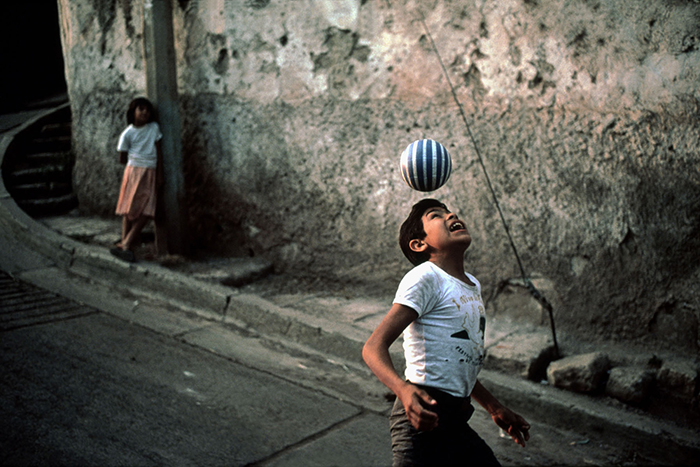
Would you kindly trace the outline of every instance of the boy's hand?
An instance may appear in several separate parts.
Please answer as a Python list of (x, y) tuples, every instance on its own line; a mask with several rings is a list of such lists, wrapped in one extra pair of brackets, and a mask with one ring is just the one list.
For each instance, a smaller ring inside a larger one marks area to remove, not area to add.
[(529, 441), (529, 433), (530, 425), (519, 415), (505, 407), (502, 407), (490, 414), (497, 425), (508, 433), (514, 441), (521, 446), (525, 448), (525, 441)]
[(402, 402), (409, 422), (419, 431), (429, 431), (437, 427), (438, 421), (438, 417), (436, 413), (427, 408), (437, 405), (437, 401), (432, 398), (428, 393), (408, 382), (398, 397)]

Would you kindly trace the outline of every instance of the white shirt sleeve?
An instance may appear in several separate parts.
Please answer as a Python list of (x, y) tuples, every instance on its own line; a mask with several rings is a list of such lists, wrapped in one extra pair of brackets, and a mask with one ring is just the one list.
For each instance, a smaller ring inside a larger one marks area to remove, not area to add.
[(131, 125), (129, 125), (121, 134), (118, 142), (117, 151), (122, 152), (128, 152), (131, 146), (130, 141), (130, 133)]
[(429, 263), (424, 263), (410, 270), (404, 277), (400, 283), (395, 296), (394, 303), (400, 304), (409, 307), (415, 311), (421, 316), (435, 307), (440, 295), (439, 293), (440, 289), (439, 277), (433, 271)]

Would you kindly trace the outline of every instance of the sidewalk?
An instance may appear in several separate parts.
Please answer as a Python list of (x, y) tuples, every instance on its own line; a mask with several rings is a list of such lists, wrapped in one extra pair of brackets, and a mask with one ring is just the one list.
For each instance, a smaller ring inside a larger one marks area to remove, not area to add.
[[(390, 307), (392, 297), (363, 297), (361, 291), (340, 295), (329, 292), (302, 290), (279, 292), (275, 291), (275, 281), (284, 282), (285, 277), (273, 276), (250, 286), (238, 287), (223, 285), (221, 279), (244, 282), (247, 277), (268, 269), (269, 265), (258, 260), (218, 259), (202, 262), (183, 261), (170, 267), (148, 261), (126, 263), (112, 256), (108, 247), (119, 237), (120, 221), (76, 216), (65, 216), (35, 220), (18, 208), (0, 180), (0, 242), (5, 255), (4, 266), (13, 275), (46, 288), (51, 288), (51, 279), (31, 272), (37, 269), (51, 267), (79, 278), (85, 283), (133, 296), (135, 300), (157, 301), (166, 304), (169, 310), (194, 314), (213, 323), (236, 328), (284, 342), (288, 348), (295, 346), (324, 355), (326, 359), (352, 368), (355, 373), (371, 378), (361, 360), (362, 345)], [(639, 446), (640, 453), (651, 456), (662, 456), (665, 449), (680, 453), (700, 453), (700, 442), (695, 431), (673, 425), (603, 398), (590, 397), (564, 391), (523, 379), (520, 374), (495, 371), (487, 366), (479, 378), (504, 403), (548, 422), (558, 421), (564, 427), (572, 425), (614, 439), (624, 439)], [(500, 368), (521, 368), (525, 359), (531, 358), (521, 347), (548, 341), (549, 329), (507, 320), (489, 321), (486, 348), (501, 348)], [(55, 282), (53, 291), (71, 298), (85, 301), (87, 293)], [(0, 133), (0, 160), (13, 136), (31, 121)], [(397, 343), (392, 350), (400, 362), (400, 348)], [(510, 354), (501, 351), (509, 346), (514, 349)]]

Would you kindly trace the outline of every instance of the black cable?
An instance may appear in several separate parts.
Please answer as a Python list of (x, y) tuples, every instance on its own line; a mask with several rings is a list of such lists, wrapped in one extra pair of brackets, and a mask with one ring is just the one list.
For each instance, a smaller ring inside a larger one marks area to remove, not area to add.
[(433, 49), (436, 54), (444, 75), (450, 88), (453, 98), (456, 103), (480, 164), (493, 199), (519, 267), (525, 287), (529, 290), (532, 295), (540, 304), (544, 308), (548, 311), (552, 332), (555, 354), (555, 358), (559, 358), (559, 351), (555, 329), (552, 306), (534, 285), (528, 277), (523, 266), (503, 213), (480, 152), (463, 109), (437, 47), (427, 26), (423, 13), (419, 11), (421, 16), (420, 20), (430, 41)]

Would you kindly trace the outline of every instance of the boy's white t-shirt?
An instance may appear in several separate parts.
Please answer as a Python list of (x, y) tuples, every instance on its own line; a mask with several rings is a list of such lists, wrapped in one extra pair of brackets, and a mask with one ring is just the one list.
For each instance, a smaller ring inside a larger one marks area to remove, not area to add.
[(408, 381), (440, 389), (457, 397), (469, 396), (475, 384), (485, 356), (484, 344), (485, 310), (481, 295), (480, 283), (471, 274), (465, 274), (475, 286), (470, 286), (445, 272), (435, 264), (428, 261), (417, 266), (406, 274), (399, 285), (394, 302), (412, 308), (420, 316), (404, 330), (404, 349), (406, 364), (405, 376)]
[(120, 152), (124, 151), (128, 152), (128, 165), (138, 167), (157, 168), (157, 153), (155, 143), (163, 137), (156, 122), (150, 122), (138, 128), (131, 124), (124, 130), (120, 136), (117, 150)]

